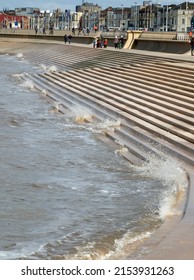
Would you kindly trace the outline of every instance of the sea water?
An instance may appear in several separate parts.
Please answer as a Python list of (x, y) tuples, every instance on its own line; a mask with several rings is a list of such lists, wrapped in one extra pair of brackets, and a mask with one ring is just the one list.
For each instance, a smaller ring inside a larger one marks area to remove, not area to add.
[(150, 237), (155, 230), (161, 225), (167, 215), (179, 215), (173, 205), (178, 192), (187, 186), (186, 175), (177, 162), (165, 156), (160, 160), (151, 156), (149, 162), (140, 167), (133, 166), (121, 157), (119, 151), (125, 148), (120, 145), (116, 148), (100, 141), (98, 136), (106, 129), (110, 129), (114, 123), (107, 119), (95, 124), (79, 121), (93, 113), (84, 108), (79, 106), (72, 108), (65, 115), (58, 112), (59, 103), (54, 106), (46, 102), (43, 95), (36, 91), (30, 81), (24, 82), (22, 76), (26, 73), (30, 73), (41, 70), (22, 60), (22, 53), (16, 57), (5, 55), (0, 56), (0, 150), (1, 165), (0, 172), (0, 259), (116, 259), (125, 258), (133, 249), (133, 244)]

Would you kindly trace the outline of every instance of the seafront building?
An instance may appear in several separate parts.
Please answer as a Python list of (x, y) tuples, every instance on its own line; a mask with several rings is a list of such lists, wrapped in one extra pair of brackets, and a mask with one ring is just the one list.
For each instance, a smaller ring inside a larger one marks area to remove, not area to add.
[(149, 1), (143, 1), (142, 5), (138, 5), (136, 1), (132, 7), (125, 7), (122, 5), (119, 7), (108, 7), (103, 10), (102, 7), (96, 4), (85, 2), (75, 7), (75, 11), (56, 9), (51, 12), (48, 10), (42, 11), (38, 8), (28, 7), (15, 8), (15, 10), (5, 10), (0, 13), (0, 28), (18, 28), (33, 29), (36, 27), (40, 29), (45, 27), (47, 29), (52, 28), (61, 30), (84, 29), (90, 30), (93, 29), (102, 31), (123, 30), (131, 30), (162, 31), (189, 32), (194, 23), (194, 3), (188, 2), (184, 2), (179, 4), (163, 5)]

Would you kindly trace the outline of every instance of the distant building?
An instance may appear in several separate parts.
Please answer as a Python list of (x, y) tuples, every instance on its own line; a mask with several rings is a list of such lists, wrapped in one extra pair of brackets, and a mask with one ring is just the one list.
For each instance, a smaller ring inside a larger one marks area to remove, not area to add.
[(126, 30), (128, 29), (130, 25), (131, 13), (131, 8), (125, 7), (119, 7), (115, 8), (109, 7), (108, 8), (102, 11), (101, 13), (101, 17), (100, 22), (101, 22), (100, 27), (101, 30)]
[(15, 8), (15, 14), (18, 16), (32, 16), (36, 14), (40, 14), (40, 9), (38, 8), (29, 7), (26, 7), (22, 8)]
[(82, 16), (80, 20), (80, 28), (83, 28), (91, 30), (91, 29), (95, 28), (99, 29), (100, 15), (100, 11), (102, 10), (101, 6), (95, 5), (93, 3), (89, 3), (87, 2), (85, 3), (81, 4), (83, 5), (76, 6), (76, 12), (82, 13)]
[(80, 12), (84, 13), (86, 12), (91, 13), (96, 12), (100, 12), (102, 8), (100, 8), (102, 7), (96, 4), (86, 2), (81, 5), (76, 6), (76, 12)]
[(1, 14), (0, 12), (0, 28), (28, 28), (28, 18), (24, 16), (17, 16), (13, 14), (14, 15), (7, 14), (2, 12)]
[(15, 8), (15, 10), (10, 10), (6, 9), (1, 13), (0, 24), (0, 28), (29, 28), (34, 29), (35, 27), (40, 28), (51, 28), (64, 30), (79, 29), (86, 29), (89, 33), (91, 29), (98, 30), (135, 30), (133, 29), (149, 31), (166, 31), (187, 32), (194, 29), (194, 3), (188, 2), (184, 2), (180, 4), (161, 5), (158, 2), (154, 3), (148, 0), (144, 1), (139, 6), (136, 1), (135, 4), (130, 7), (123, 7), (123, 6), (115, 8), (109, 7), (103, 10), (100, 5), (87, 2), (83, 0), (81, 5), (76, 5), (76, 11), (74, 12), (67, 9), (64, 11), (57, 9), (50, 13), (50, 11), (40, 11), (40, 9), (36, 7), (25, 7)]

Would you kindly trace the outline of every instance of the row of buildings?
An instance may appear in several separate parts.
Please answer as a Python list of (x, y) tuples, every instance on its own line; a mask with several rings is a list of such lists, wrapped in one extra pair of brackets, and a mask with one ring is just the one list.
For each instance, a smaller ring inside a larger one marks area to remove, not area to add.
[(23, 8), (17, 8), (14, 10), (5, 10), (0, 13), (0, 28), (18, 28), (33, 29), (37, 28), (40, 29), (44, 27), (47, 29), (51, 29), (51, 28), (64, 30), (81, 29), (91, 30), (92, 29), (104, 31), (117, 30), (138, 30), (161, 31), (166, 31), (187, 32), (194, 28), (194, 3), (184, 2), (180, 4), (162, 5), (158, 3), (154, 3), (151, 1), (144, 1), (141, 6), (136, 3), (130, 7), (125, 7), (122, 5), (116, 8), (109, 7), (103, 10), (99, 5), (86, 2), (87, 3), (82, 2), (82, 5), (76, 6), (75, 12), (66, 9), (66, 10), (57, 9), (51, 12), (47, 10), (42, 12), (39, 8), (33, 8), (29, 7)]

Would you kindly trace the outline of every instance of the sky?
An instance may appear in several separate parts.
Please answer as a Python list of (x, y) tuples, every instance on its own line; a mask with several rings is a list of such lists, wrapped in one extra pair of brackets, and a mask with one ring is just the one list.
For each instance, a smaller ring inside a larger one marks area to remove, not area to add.
[[(14, 9), (20, 7), (33, 7), (40, 8), (40, 10), (50, 10), (51, 12), (56, 9), (59, 8), (63, 10), (68, 9), (72, 10), (70, 11), (75, 11), (75, 6), (77, 5), (81, 5), (83, 0), (46, 0), (0, 0), (0, 10), (7, 9)], [(113, 7), (129, 7), (135, 5), (136, 1), (138, 5), (143, 3), (143, 0), (90, 0), (86, 1), (86, 0), (83, 2), (88, 2), (90, 3), (97, 4), (103, 8), (104, 9), (110, 6)], [(156, 1), (158, 0), (153, 0), (153, 3), (169, 4), (173, 3), (178, 4), (184, 2), (184, 0), (182, 1), (174, 0), (168, 1), (169, 0), (164, 1), (162, 0)]]

